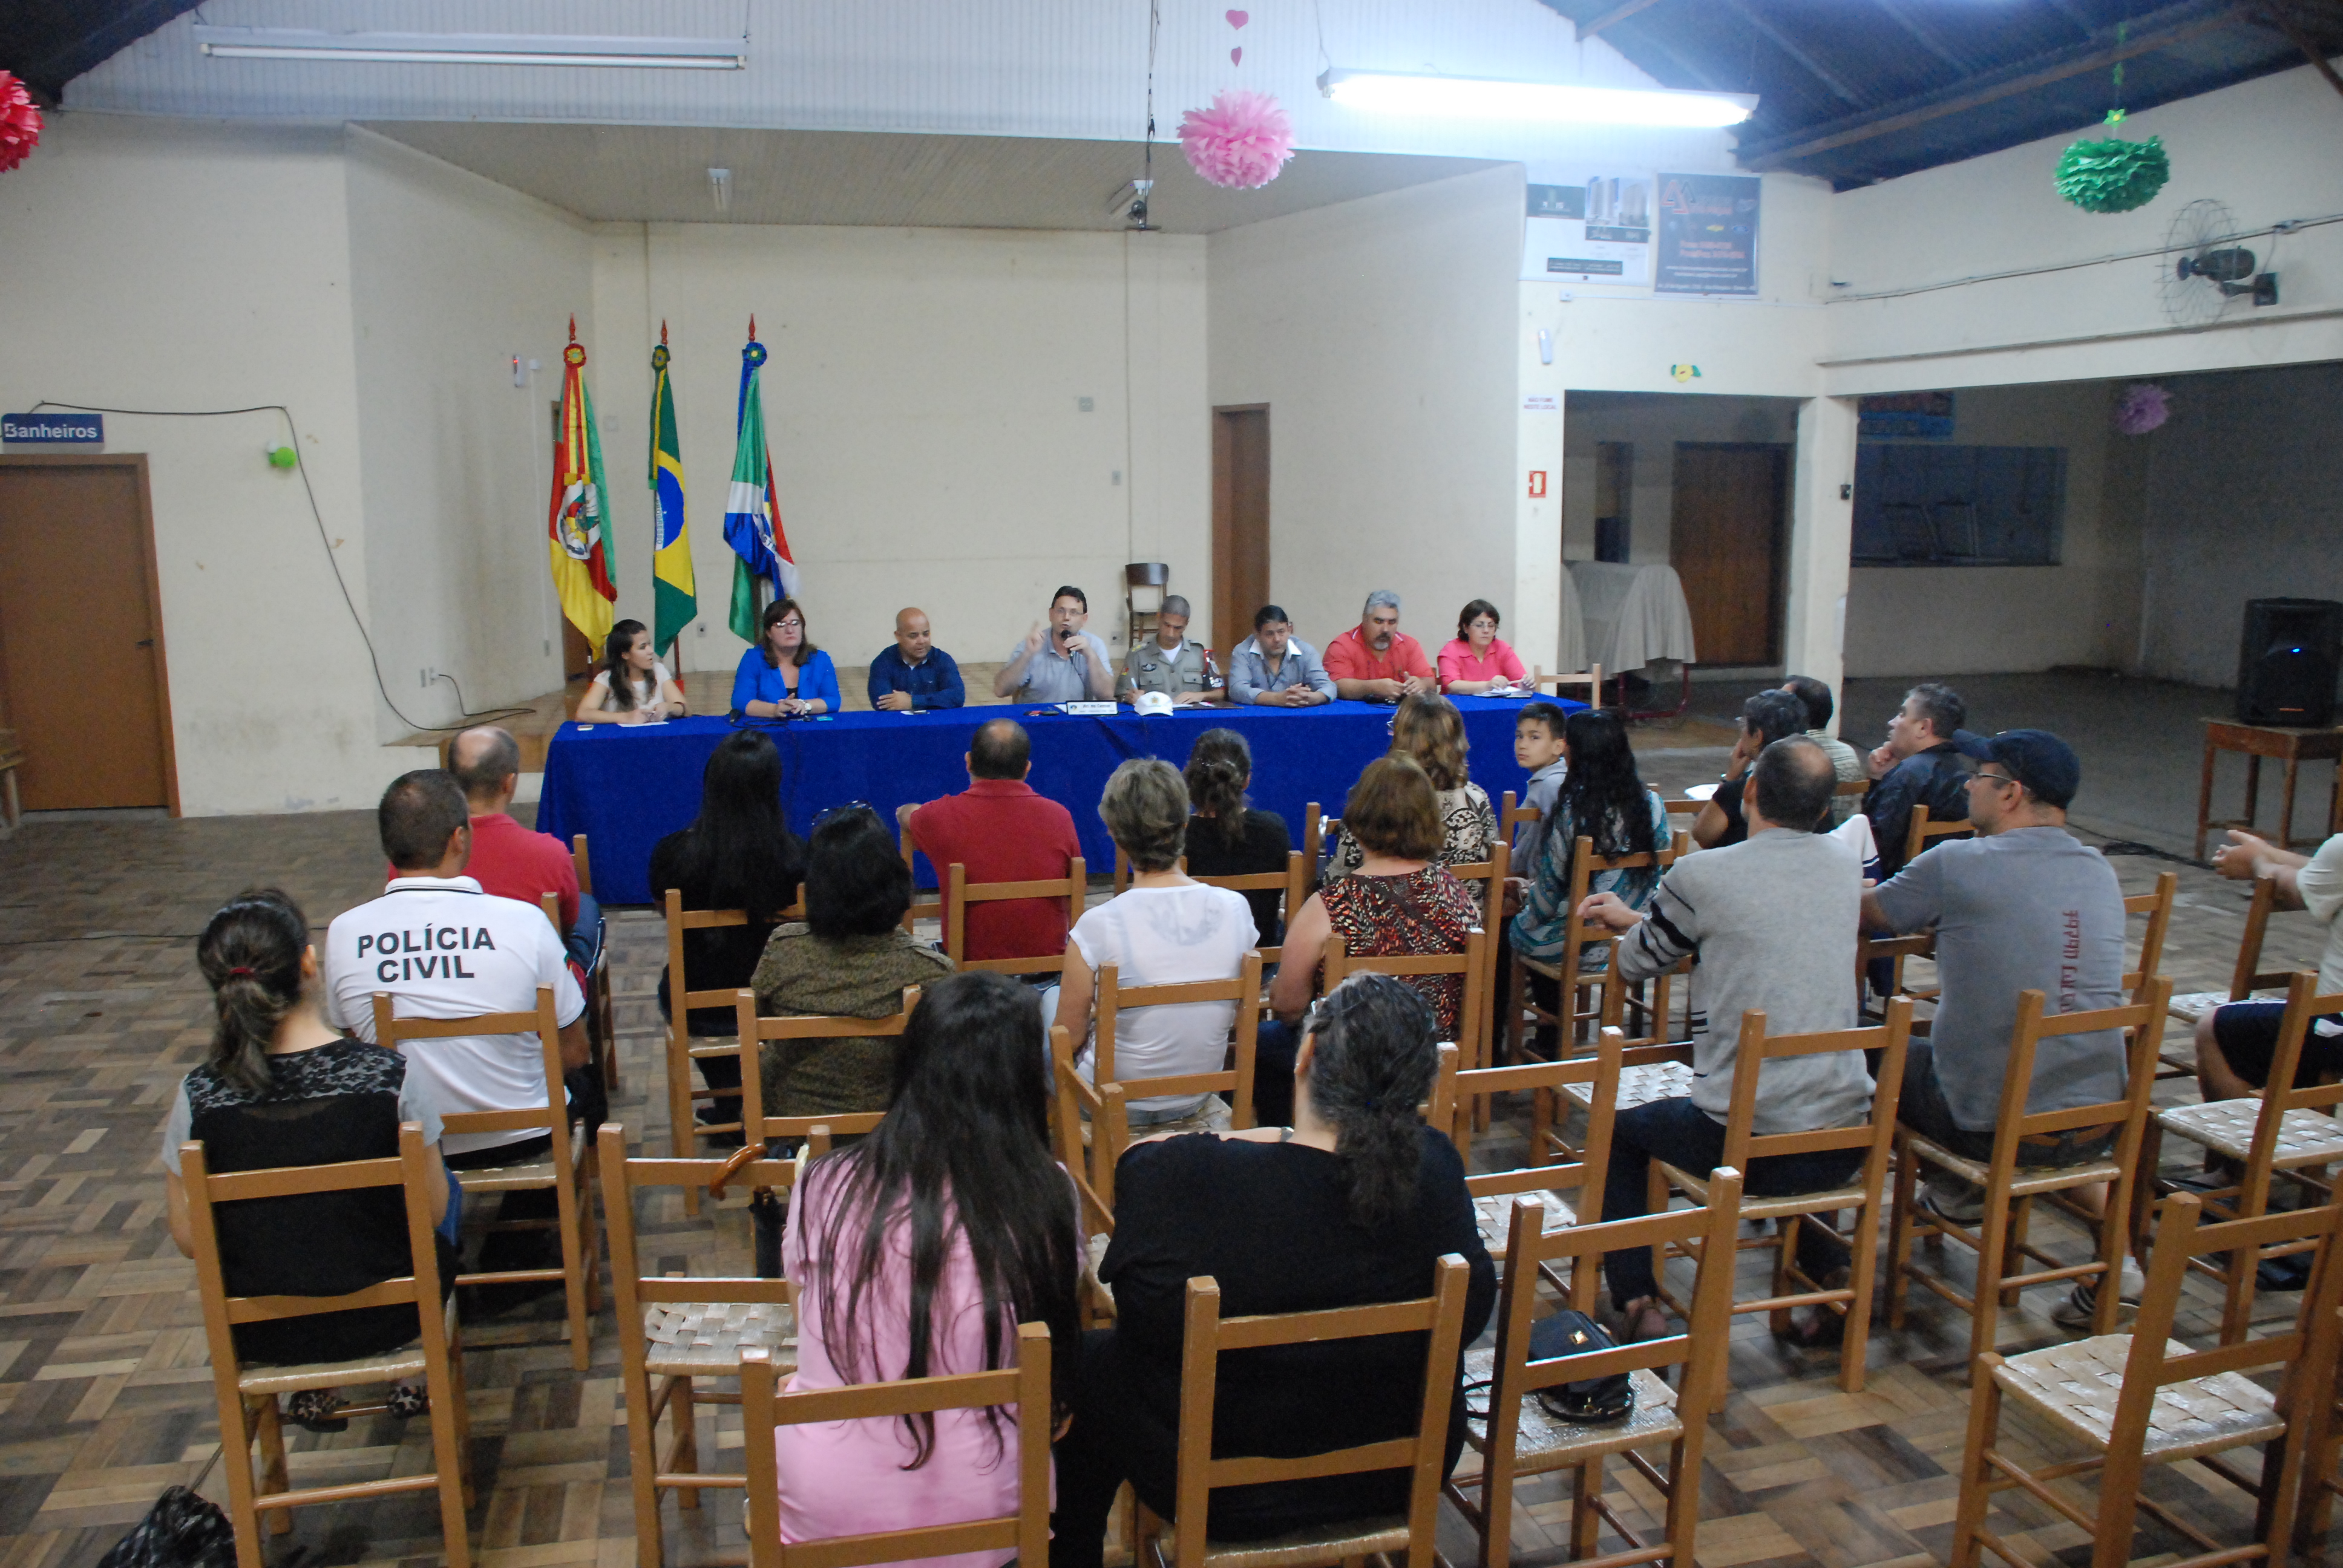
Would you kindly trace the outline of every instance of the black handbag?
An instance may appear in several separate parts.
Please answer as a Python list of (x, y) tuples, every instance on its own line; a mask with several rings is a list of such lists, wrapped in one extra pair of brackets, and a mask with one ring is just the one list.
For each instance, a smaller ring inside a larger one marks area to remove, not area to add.
[[(1618, 1372), (1537, 1390), (1535, 1396), (1542, 1407), (1557, 1418), (1579, 1424), (1612, 1424), (1626, 1420), (1634, 1410), (1634, 1397), (1629, 1373)], [(1529, 1360), (1537, 1361), (1614, 1348), (1616, 1342), (1594, 1319), (1575, 1311), (1564, 1310), (1532, 1323), (1528, 1351)]]
[(175, 1485), (166, 1490), (144, 1518), (101, 1558), (97, 1568), (235, 1568), (236, 1553), (233, 1527), (220, 1508), (186, 1487)]

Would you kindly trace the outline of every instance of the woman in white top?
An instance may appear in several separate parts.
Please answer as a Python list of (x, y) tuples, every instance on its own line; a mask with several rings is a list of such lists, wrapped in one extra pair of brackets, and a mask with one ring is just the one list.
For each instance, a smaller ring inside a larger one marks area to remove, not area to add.
[(650, 635), (641, 621), (628, 618), (615, 623), (606, 642), (607, 665), (593, 677), (575, 715), (579, 721), (597, 718), (624, 725), (654, 722), (684, 716), (688, 710), (685, 697), (666, 666), (656, 659)]
[[(1180, 771), (1158, 758), (1128, 759), (1114, 771), (1102, 794), (1099, 814), (1135, 871), (1128, 890), (1081, 917), (1071, 935), (1053, 1020), (1080, 1040), (1091, 1039), (1098, 969), (1116, 965), (1120, 987), (1198, 983), (1235, 979), (1258, 937), (1251, 908), (1242, 894), (1194, 881), (1179, 869), (1190, 816), (1190, 799)], [(1220, 1071), (1223, 1069), (1235, 1017), (1234, 1002), (1200, 1002), (1126, 1009), (1115, 1020), (1113, 1072), (1118, 1081)], [(1229, 1108), (1216, 1096), (1139, 1097), (1128, 1102), (1131, 1126), (1159, 1130), (1226, 1127)], [(1092, 1069), (1087, 1043), (1080, 1063), (1087, 1079)]]

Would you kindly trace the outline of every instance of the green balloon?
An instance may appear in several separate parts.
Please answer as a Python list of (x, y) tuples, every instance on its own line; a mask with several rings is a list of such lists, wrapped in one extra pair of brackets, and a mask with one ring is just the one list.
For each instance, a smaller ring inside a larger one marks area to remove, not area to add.
[(273, 467), (282, 469), (290, 469), (297, 467), (298, 456), (296, 450), (288, 446), (281, 446), (272, 449), (268, 454), (268, 461)]

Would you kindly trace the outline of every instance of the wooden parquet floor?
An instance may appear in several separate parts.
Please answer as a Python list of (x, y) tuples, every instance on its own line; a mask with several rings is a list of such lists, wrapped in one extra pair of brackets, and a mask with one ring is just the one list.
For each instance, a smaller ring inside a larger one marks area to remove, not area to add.
[[(39, 821), (0, 845), (0, 1568), (85, 1568), (174, 1482), (223, 1496), (215, 1414), (191, 1269), (168, 1239), (154, 1143), (172, 1089), (207, 1039), (208, 998), (190, 959), (193, 938), (224, 897), (256, 882), (285, 886), (318, 926), (379, 887), (370, 813), (262, 819)], [(1835, 1354), (1809, 1354), (1772, 1340), (1760, 1316), (1735, 1322), (1730, 1402), (1712, 1429), (1698, 1557), (1705, 1568), (1843, 1568), (1939, 1561), (1947, 1548), (1966, 1408), (1957, 1319), (1917, 1292), (1910, 1331), (1875, 1333), (1866, 1392), (1840, 1392)], [(632, 1562), (635, 1549), (614, 1328), (608, 1310), (598, 1322), (591, 1370), (572, 1372), (550, 1301), (535, 1315), (467, 1328), (480, 1501), (473, 1519), (477, 1556), (488, 1568)], [(431, 1504), (420, 1498), (299, 1511), (271, 1560), (301, 1568), (437, 1561), (440, 1543)], [(659, 928), (646, 911), (613, 914), (625, 1084), (612, 1115), (664, 1151), (654, 1001)], [(2187, 867), (2166, 968), (2183, 991), (2225, 985), (2245, 901), (2238, 886)], [(426, 1434), (377, 1417), (330, 1437), (292, 1432), (297, 1480), (361, 1479), (428, 1468)], [(689, 1221), (671, 1194), (644, 1214), (644, 1251), (664, 1270), (746, 1271), (746, 1219), (737, 1206)], [(2194, 1464), (2151, 1473), (2153, 1495), (2224, 1540), (2242, 1540), (2251, 1522), (2247, 1502)], [(738, 1503), (717, 1496), (693, 1516), (667, 1506), (668, 1557), (682, 1565), (739, 1558)], [(1514, 1551), (1531, 1568), (1566, 1558), (1567, 1494), (1550, 1479), (1526, 1488)], [(2042, 1563), (2087, 1561), (2087, 1539), (2019, 1497), (1997, 1522)], [(2033, 1291), (2003, 1324), (2004, 1350), (2056, 1342), (2050, 1291)], [(2314, 964), (2319, 935), (2304, 916), (2281, 916), (2271, 927), (2268, 968)], [(706, 1414), (701, 1452), (727, 1469), (740, 1458), (737, 1416)], [(1624, 1515), (1649, 1520), (1658, 1499), (1616, 1464), (1608, 1483)], [(2116, 860), (2127, 890), (2149, 887), (2159, 862)], [(2143, 1559), (2176, 1552), (2179, 1540), (2148, 1527), (2137, 1543)], [(1452, 1515), (1443, 1543), (1454, 1561), (1469, 1554), (1469, 1535)], [(2264, 1296), (2268, 1312), (2288, 1312), (2296, 1297)], [(1500, 1131), (1488, 1152), (1503, 1161), (1513, 1134)]]

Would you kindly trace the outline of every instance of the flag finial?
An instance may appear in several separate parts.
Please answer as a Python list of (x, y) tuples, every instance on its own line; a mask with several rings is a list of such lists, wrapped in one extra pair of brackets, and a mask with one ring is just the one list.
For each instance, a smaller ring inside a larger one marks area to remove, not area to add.
[(752, 343), (756, 340), (756, 328), (755, 318), (752, 313), (749, 318), (748, 333), (749, 338)]
[(577, 336), (574, 312), (569, 317), (568, 324), (568, 330), (569, 341), (574, 344), (577, 340)]
[(662, 346), (668, 344), (668, 324), (663, 317), (660, 329), (660, 342)]

